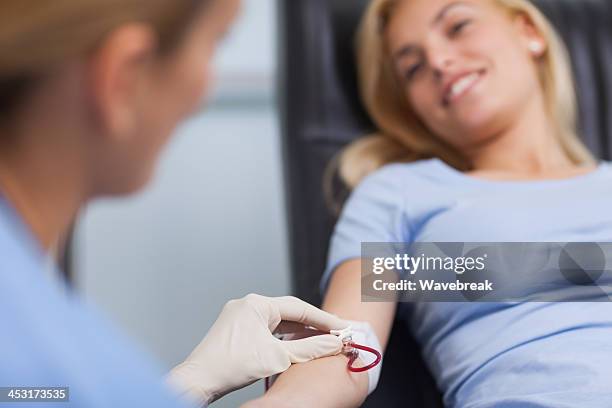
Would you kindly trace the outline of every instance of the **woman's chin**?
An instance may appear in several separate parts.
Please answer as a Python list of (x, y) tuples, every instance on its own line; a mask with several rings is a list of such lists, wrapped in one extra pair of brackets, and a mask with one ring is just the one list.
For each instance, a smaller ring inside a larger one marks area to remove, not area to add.
[(477, 109), (466, 109), (456, 115), (455, 120), (456, 133), (463, 135), (470, 135), (472, 138), (479, 139), (484, 136), (489, 136), (498, 132), (502, 128), (501, 123), (503, 122), (500, 117), (490, 110), (486, 110), (481, 107)]
[(134, 177), (126, 178), (108, 183), (103, 187), (98, 189), (93, 198), (127, 197), (141, 192), (148, 187), (153, 177), (153, 171), (147, 174), (143, 174), (139, 177)]
[(138, 179), (133, 180), (132, 183), (125, 185), (122, 191), (121, 191), (116, 195), (128, 196), (139, 193), (146, 189), (150, 185), (153, 178), (153, 172), (151, 172)]

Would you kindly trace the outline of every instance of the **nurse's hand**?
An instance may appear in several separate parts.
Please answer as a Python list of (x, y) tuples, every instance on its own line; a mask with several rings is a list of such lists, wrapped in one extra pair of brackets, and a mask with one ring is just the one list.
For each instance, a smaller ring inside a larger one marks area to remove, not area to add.
[(342, 348), (342, 343), (336, 335), (324, 334), (298, 340), (284, 341), (278, 339), (272, 334), (282, 321), (297, 322), (304, 326), (311, 326), (325, 332), (347, 328), (348, 324), (336, 317), (294, 297), (284, 297), (272, 298), (251, 294), (241, 299), (231, 301), (226, 304), (217, 320), (203, 340), (185, 361), (173, 369), (168, 376), (168, 381), (198, 404), (203, 405), (211, 402), (230, 392), (250, 384), (260, 379), (284, 372), (293, 363), (303, 363), (314, 359), (339, 354)]

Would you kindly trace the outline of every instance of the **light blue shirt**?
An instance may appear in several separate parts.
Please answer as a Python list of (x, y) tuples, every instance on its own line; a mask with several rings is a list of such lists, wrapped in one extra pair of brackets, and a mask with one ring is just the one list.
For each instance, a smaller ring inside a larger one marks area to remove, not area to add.
[[(409, 325), (421, 345), (424, 357), (444, 395), (445, 406), (466, 408), (502, 407), (507, 408), (544, 407), (612, 407), (612, 302), (596, 303), (431, 303), (401, 304), (398, 310), (399, 317)], [(435, 158), (408, 164), (390, 164), (366, 178), (354, 191), (345, 206), (332, 238), (328, 263), (321, 286), (325, 288), (334, 269), (344, 261), (360, 257), (362, 242), (612, 242), (612, 164), (603, 161), (592, 173), (561, 180), (531, 181), (490, 181), (467, 176)]]
[(61, 283), (55, 281), (45, 273), (46, 265), (44, 253), (10, 205), (0, 197), (0, 387), (69, 387), (70, 403), (39, 403), (0, 404), (0, 406), (39, 407), (43, 406), (92, 408), (183, 407), (182, 403), (163, 383), (163, 371), (150, 357), (141, 351), (119, 333), (107, 320), (72, 293)]

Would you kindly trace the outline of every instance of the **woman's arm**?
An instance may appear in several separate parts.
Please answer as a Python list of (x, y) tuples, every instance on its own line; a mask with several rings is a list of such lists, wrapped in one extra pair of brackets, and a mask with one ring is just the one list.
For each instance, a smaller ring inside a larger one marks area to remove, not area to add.
[[(274, 407), (314, 407), (321, 408), (358, 407), (367, 396), (368, 382), (368, 373), (352, 373), (347, 370), (347, 356), (339, 355), (311, 361), (307, 363), (294, 365), (280, 376), (265, 396), (243, 406), (243, 408)], [(383, 348), (386, 347), (394, 316), (396, 305), (392, 303), (361, 303), (361, 261), (357, 259), (342, 263), (334, 273), (323, 305), (323, 309), (344, 319), (369, 322), (374, 330)]]

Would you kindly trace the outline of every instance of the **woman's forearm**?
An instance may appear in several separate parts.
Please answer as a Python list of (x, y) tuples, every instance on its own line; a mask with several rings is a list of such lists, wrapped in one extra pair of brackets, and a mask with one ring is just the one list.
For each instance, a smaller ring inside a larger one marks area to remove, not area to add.
[(309, 407), (325, 408), (356, 407), (360, 406), (367, 394), (368, 378), (366, 373), (352, 373), (347, 370), (347, 357), (340, 355), (316, 360), (307, 363), (294, 365), (280, 376), (268, 392), (262, 399), (262, 407), (270, 406), (281, 407), (285, 406), (294, 408)]

